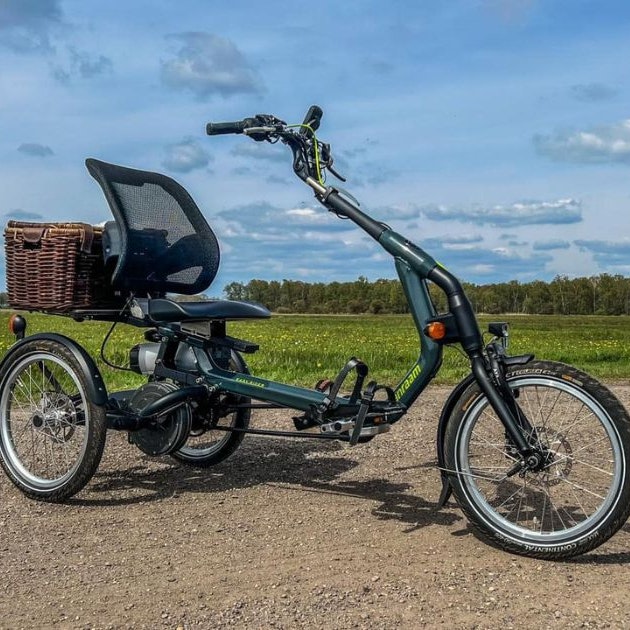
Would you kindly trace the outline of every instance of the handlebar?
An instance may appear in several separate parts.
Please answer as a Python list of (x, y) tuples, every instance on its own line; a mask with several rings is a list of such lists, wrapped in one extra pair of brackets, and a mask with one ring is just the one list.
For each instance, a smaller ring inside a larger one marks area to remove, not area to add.
[(240, 121), (231, 122), (209, 123), (206, 126), (206, 131), (207, 135), (241, 134), (243, 133), (245, 129), (253, 127), (257, 125), (256, 119), (252, 118), (247, 118)]
[(340, 180), (346, 180), (332, 168), (333, 160), (330, 151), (330, 146), (318, 140), (314, 133), (319, 127), (323, 111), (318, 105), (312, 105), (307, 112), (301, 125), (288, 125), (282, 120), (272, 115), (261, 114), (238, 121), (214, 123), (207, 123), (206, 128), (207, 135), (244, 134), (256, 141), (264, 141), (275, 142), (280, 140), (291, 148), (293, 155), (293, 170), (304, 182), (311, 178), (319, 184), (323, 184), (323, 171), (327, 170)]

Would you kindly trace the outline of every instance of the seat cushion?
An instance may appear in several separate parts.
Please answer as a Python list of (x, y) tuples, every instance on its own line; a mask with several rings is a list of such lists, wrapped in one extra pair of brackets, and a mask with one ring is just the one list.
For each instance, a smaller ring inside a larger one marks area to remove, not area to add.
[(197, 302), (176, 302), (165, 298), (149, 299), (148, 306), (148, 315), (155, 323), (197, 320), (226, 320), (249, 319), (268, 318), (272, 315), (265, 307), (259, 304), (245, 302), (224, 300)]

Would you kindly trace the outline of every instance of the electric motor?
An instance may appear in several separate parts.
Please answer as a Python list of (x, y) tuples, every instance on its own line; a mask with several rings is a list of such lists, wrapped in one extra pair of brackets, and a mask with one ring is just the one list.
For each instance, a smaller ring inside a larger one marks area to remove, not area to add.
[(141, 374), (150, 375), (154, 373), (156, 360), (159, 350), (160, 344), (158, 343), (149, 342), (136, 345), (130, 349), (129, 363), (132, 370)]

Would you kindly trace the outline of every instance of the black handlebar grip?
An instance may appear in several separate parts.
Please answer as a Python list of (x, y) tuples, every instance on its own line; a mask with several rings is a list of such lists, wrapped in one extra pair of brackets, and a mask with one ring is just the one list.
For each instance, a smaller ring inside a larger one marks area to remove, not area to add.
[[(312, 105), (307, 112), (302, 125), (308, 125), (314, 132), (319, 128), (321, 119), (323, 115), (323, 111), (320, 107), (316, 105)], [(301, 131), (303, 134), (307, 131), (303, 128)]]
[(252, 119), (245, 119), (241, 121), (216, 123), (207, 123), (206, 128), (207, 135), (237, 134), (241, 134), (247, 128), (255, 125), (255, 121)]

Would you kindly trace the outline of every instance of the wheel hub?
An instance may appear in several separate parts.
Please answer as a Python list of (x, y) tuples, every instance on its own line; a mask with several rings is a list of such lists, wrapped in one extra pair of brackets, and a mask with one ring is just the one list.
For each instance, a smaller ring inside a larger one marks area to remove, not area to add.
[(32, 418), (31, 419), (32, 425), (37, 429), (41, 429), (44, 425), (45, 421), (44, 417), (39, 414), (34, 414)]
[(41, 409), (32, 414), (31, 423), (35, 430), (45, 435), (58, 442), (67, 442), (73, 435), (75, 431), (75, 425), (77, 417), (77, 412), (74, 404), (70, 398), (64, 394), (55, 392), (51, 393), (45, 393), (40, 401)]
[(570, 443), (563, 433), (544, 427), (535, 427), (541, 454), (535, 456), (540, 461), (534, 466), (527, 466), (531, 472), (542, 473), (532, 477), (531, 483), (540, 487), (548, 487), (556, 485), (569, 477), (573, 466), (573, 451)]

